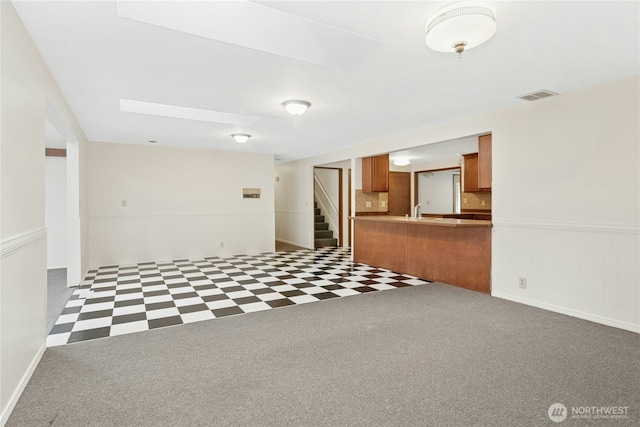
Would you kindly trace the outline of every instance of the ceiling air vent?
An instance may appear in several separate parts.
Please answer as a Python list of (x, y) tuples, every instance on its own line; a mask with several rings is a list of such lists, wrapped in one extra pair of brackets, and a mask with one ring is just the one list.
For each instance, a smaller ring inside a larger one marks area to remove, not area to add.
[(558, 95), (557, 93), (547, 90), (540, 90), (535, 92), (521, 96), (518, 98), (529, 101), (533, 101), (539, 99)]

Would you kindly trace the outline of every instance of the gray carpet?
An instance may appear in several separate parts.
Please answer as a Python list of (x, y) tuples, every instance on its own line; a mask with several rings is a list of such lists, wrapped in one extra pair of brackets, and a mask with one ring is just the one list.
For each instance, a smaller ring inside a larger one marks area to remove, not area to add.
[[(639, 335), (440, 284), (433, 284), (336, 299), (97, 340), (47, 349), (6, 426), (476, 426), (510, 426), (553, 425), (546, 412), (551, 404), (559, 402), (567, 406), (628, 406), (628, 420), (607, 420), (606, 426), (638, 425), (640, 406), (640, 340)], [(566, 420), (562, 425), (603, 425), (603, 420)]]
[(47, 331), (51, 330), (60, 314), (63, 310), (71, 295), (74, 289), (67, 287), (67, 271), (65, 267), (60, 269), (51, 269), (47, 270)]

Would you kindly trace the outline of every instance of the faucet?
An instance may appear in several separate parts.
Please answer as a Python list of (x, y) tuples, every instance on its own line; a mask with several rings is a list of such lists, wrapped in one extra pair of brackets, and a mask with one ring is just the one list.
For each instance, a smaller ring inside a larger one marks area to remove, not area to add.
[(414, 218), (419, 218), (419, 215), (421, 204), (419, 203), (415, 205), (414, 210)]

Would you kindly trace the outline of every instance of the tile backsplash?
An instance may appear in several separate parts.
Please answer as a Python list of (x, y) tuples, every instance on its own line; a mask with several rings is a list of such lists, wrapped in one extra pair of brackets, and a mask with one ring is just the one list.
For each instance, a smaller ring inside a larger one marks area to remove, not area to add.
[(361, 190), (356, 190), (356, 212), (388, 212), (388, 193), (365, 193)]
[(491, 210), (491, 192), (474, 192), (470, 193), (464, 192), (462, 194), (462, 204), (461, 208), (467, 210), (472, 210), (476, 209), (483, 210)]

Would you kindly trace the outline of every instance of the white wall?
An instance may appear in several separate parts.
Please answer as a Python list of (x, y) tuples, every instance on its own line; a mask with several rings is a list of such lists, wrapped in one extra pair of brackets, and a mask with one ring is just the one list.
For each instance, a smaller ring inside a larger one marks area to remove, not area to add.
[[(90, 266), (95, 267), (113, 264), (131, 264), (146, 261), (161, 261), (174, 259), (264, 252), (274, 250), (274, 186), (273, 159), (271, 155), (184, 149), (164, 147), (91, 142), (89, 153), (89, 206)], [(243, 199), (242, 188), (261, 188), (261, 198)], [(124, 199), (128, 206), (122, 207)]]
[(1, 26), (1, 90), (0, 176), (1, 212), (0, 235), (1, 242), (0, 261), (0, 422), (4, 424), (44, 351), (46, 336), (46, 266), (45, 191), (45, 119), (50, 120), (49, 113), (56, 112), (52, 122), (70, 132), (64, 136), (87, 142), (83, 134), (43, 61), (28, 35), (10, 2), (3, 0), (0, 4)]
[(297, 163), (287, 163), (276, 166), (275, 175), (276, 179), (274, 188), (275, 202), (275, 236), (278, 240), (306, 248), (313, 248), (313, 225), (314, 221), (313, 214), (313, 165), (303, 165)]
[(67, 262), (67, 202), (66, 157), (54, 157), (50, 156), (45, 158), (45, 224), (47, 231), (47, 269), (66, 268)]
[[(291, 242), (305, 242), (312, 218), (305, 216), (305, 201), (312, 197), (312, 186), (309, 182), (313, 165), (377, 154), (489, 132), (493, 134), (493, 168), (492, 213), (494, 225), (492, 236), (492, 295), (635, 331), (640, 331), (640, 275), (638, 266), (640, 226), (639, 132), (636, 120), (640, 114), (638, 103), (639, 76), (633, 77), (535, 102), (523, 102), (522, 106), (412, 131), (315, 157), (280, 165), (275, 173), (286, 177), (276, 201), (276, 221)], [(286, 221), (290, 216), (281, 214), (284, 205), (296, 211), (296, 221)], [(522, 291), (517, 285), (520, 276), (528, 278), (528, 288)]]
[[(639, 249), (640, 205), (639, 148), (640, 134), (638, 126), (640, 86), (638, 76), (550, 99), (543, 103), (532, 103), (503, 113), (494, 128), (493, 161), (493, 295), (627, 329), (640, 331), (640, 300)], [(518, 288), (518, 277), (527, 277), (527, 290)]]

